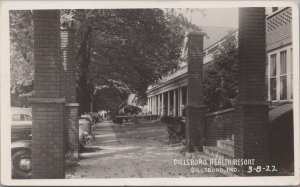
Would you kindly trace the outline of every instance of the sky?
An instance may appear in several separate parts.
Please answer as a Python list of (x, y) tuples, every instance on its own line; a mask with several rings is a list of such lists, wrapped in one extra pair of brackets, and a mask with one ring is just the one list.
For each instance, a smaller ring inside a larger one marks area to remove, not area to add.
[[(224, 28), (228, 27), (233, 28), (238, 28), (238, 8), (207, 8), (203, 11), (205, 11), (205, 16), (202, 15), (202, 13), (195, 11), (192, 14), (192, 18), (191, 18), (191, 14), (189, 11), (187, 14), (185, 9), (182, 9), (180, 12), (184, 14), (188, 19), (190, 22), (190, 18), (191, 22), (201, 27), (208, 27), (206, 26), (213, 27), (220, 27)], [(266, 13), (267, 15), (271, 13), (271, 9), (272, 8), (268, 7), (266, 9)]]
[(186, 11), (186, 9), (182, 9), (178, 10), (177, 9), (178, 13), (182, 13), (186, 18), (194, 24), (200, 27), (204, 33), (205, 32), (208, 36), (209, 37), (204, 37), (204, 49), (210, 46), (225, 36), (230, 32), (228, 31), (233, 31), (237, 30), (238, 26), (238, 8), (208, 8), (203, 10), (205, 15), (198, 9), (198, 11), (194, 9), (194, 10), (191, 14), (191, 11)]
[(224, 27), (237, 28), (238, 26), (238, 8), (208, 8), (204, 10), (205, 12), (205, 16), (200, 12), (196, 11), (192, 13), (192, 18), (190, 12), (186, 13), (185, 9), (180, 11), (187, 17), (190, 22), (191, 18), (191, 22), (201, 27), (208, 27), (206, 26), (213, 27)]

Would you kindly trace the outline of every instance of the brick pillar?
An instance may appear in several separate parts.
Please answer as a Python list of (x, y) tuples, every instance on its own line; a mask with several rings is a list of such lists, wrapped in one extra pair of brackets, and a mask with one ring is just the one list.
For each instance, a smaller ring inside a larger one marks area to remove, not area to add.
[(187, 86), (188, 94), (188, 101), (186, 109), (186, 148), (188, 152), (199, 151), (203, 150), (202, 146), (204, 146), (205, 142), (205, 117), (206, 109), (203, 103), (203, 36), (205, 36), (201, 33), (193, 32), (188, 34), (188, 88)]
[(61, 39), (61, 81), (60, 87), (61, 91), (61, 96), (66, 99), (65, 112), (64, 118), (65, 128), (65, 140), (66, 152), (71, 154), (73, 158), (78, 159), (78, 152), (79, 142), (78, 138), (79, 130), (78, 121), (79, 105), (76, 101), (76, 72), (75, 49), (75, 43), (74, 45), (75, 37), (75, 31), (71, 29), (65, 29), (60, 31)]
[[(239, 119), (236, 125), (234, 139), (235, 143), (234, 150), (234, 155), (236, 158), (249, 159), (255, 159), (255, 166), (262, 164), (261, 166), (268, 165), (268, 133), (267, 129), (268, 115), (268, 106), (266, 101), (265, 68), (266, 45), (265, 26), (265, 8), (240, 8), (239, 13), (239, 62), (238, 101), (237, 110), (239, 115)], [(247, 167), (239, 168), (241, 175), (261, 175), (263, 174), (254, 172), (250, 174), (244, 171), (248, 168)]]
[(35, 72), (34, 79), (34, 89), (35, 93), (34, 97), (30, 99), (32, 106), (33, 119), (32, 136), (32, 178), (37, 179), (52, 179), (50, 178), (60, 179), (65, 177), (64, 166), (64, 147), (63, 120), (64, 98), (61, 98), (60, 93), (60, 33), (59, 29), (60, 25), (60, 15), (58, 10), (34, 10), (33, 13), (34, 35), (34, 68)]

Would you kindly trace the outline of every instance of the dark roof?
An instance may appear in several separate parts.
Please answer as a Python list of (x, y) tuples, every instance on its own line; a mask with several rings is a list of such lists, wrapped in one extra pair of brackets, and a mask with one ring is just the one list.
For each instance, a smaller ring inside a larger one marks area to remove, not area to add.
[(293, 104), (291, 103), (287, 104), (286, 104), (279, 106), (274, 107), (274, 109), (270, 110), (269, 113), (269, 121), (272, 121), (293, 110)]

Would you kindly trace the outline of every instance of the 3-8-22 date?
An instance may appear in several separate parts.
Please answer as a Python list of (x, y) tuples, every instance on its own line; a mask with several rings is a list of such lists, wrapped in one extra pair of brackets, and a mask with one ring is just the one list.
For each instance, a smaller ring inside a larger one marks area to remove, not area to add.
[(262, 167), (264, 166), (260, 166), (252, 167), (254, 166), (249, 166), (247, 172), (250, 173), (257, 172), (255, 173), (266, 172), (277, 172), (277, 170), (275, 166), (273, 164), (272, 166), (266, 165), (267, 166)]

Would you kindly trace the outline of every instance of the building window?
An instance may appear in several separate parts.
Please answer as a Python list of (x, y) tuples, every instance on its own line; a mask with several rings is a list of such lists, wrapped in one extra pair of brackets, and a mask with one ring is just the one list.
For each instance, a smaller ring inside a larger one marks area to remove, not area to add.
[(280, 53), (280, 100), (286, 100), (287, 98), (287, 61), (286, 63), (287, 59), (287, 54), (286, 56), (287, 51), (286, 50), (281, 52)]
[(276, 100), (276, 92), (277, 94), (276, 87), (277, 87), (276, 84), (277, 80), (276, 82), (276, 54), (272, 54), (274, 55), (271, 55), (270, 60), (270, 99), (272, 100)]
[(280, 49), (276, 51), (274, 51), (268, 55), (269, 67), (269, 99), (272, 101), (282, 101), (291, 100), (293, 99), (292, 86), (292, 82), (293, 76), (292, 71), (293, 67), (292, 62), (292, 55), (293, 57), (291, 45)]

